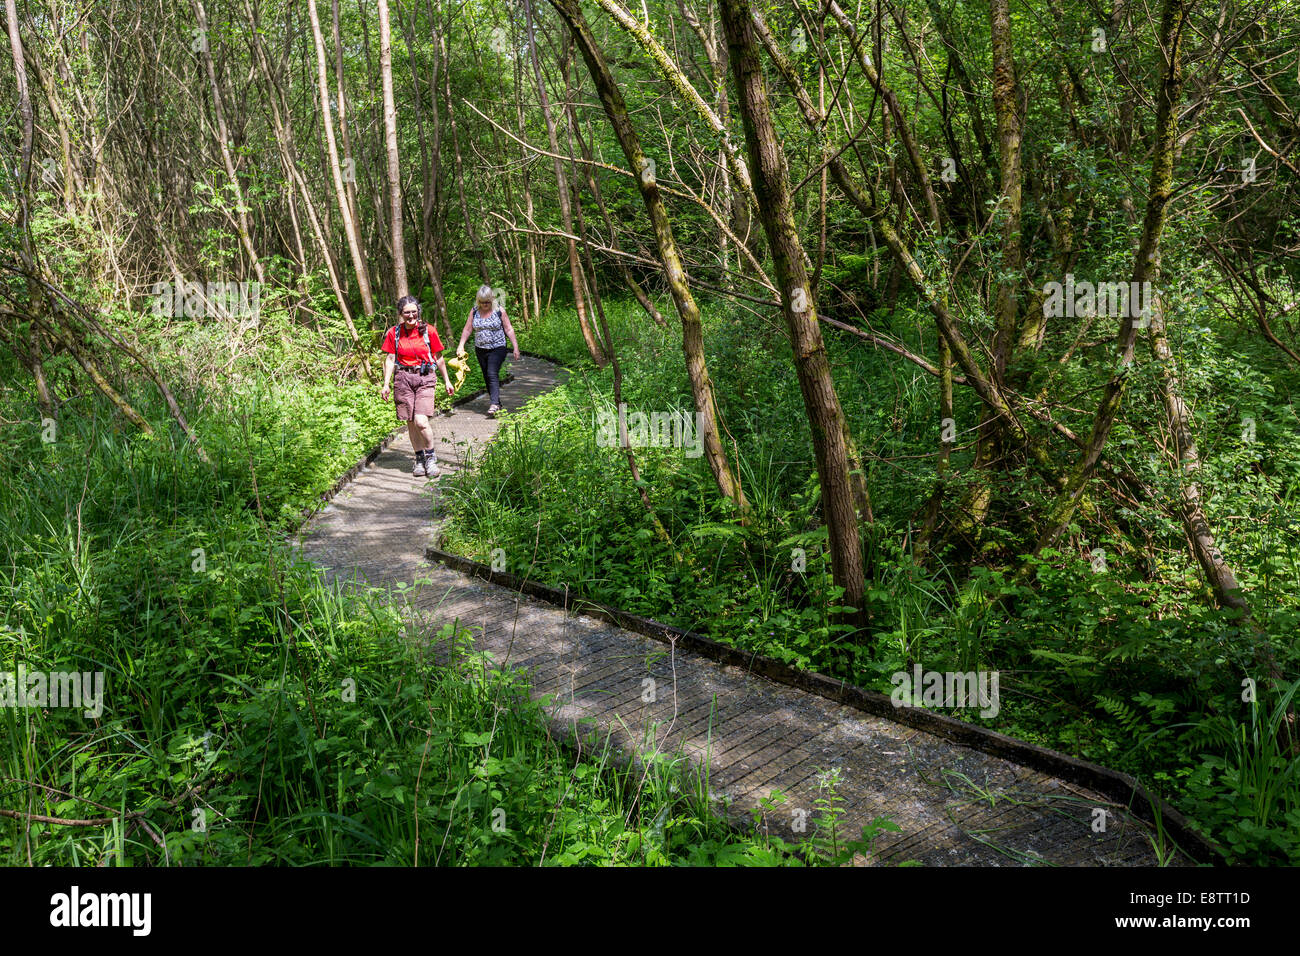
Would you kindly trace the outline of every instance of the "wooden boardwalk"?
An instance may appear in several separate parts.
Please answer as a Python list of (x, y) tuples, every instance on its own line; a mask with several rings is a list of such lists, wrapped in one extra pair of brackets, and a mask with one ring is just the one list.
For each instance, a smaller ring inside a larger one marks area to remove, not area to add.
[[(434, 542), (437, 482), (411, 477), (411, 447), (403, 434), (300, 531), (301, 552), (335, 579), (379, 586), (418, 582), (407, 594), (422, 632), (432, 635), (448, 620), (473, 630), (476, 649), (488, 652), (498, 665), (528, 669), (535, 698), (546, 698), (554, 733), (573, 739), (606, 738), (632, 759), (681, 753), (708, 776), (709, 787), (731, 816), (746, 819), (777, 789), (788, 799), (763, 817), (769, 831), (791, 841), (811, 835), (816, 802), (832, 786), (846, 811), (839, 821), (840, 834), (854, 836), (875, 817), (887, 817), (902, 829), (880, 836), (872, 862), (938, 865), (1156, 865), (1147, 826), (1107, 798), (1060, 779), (911, 728), (680, 650), (654, 640), (425, 561), (423, 552)], [(486, 417), (486, 396), (435, 419), (439, 463), (445, 475), (458, 469), (493, 436), (499, 423)], [(501, 391), (509, 409), (552, 387), (564, 371), (528, 356), (509, 366), (516, 378)], [(1107, 810), (1105, 832), (1092, 831), (1097, 809)]]

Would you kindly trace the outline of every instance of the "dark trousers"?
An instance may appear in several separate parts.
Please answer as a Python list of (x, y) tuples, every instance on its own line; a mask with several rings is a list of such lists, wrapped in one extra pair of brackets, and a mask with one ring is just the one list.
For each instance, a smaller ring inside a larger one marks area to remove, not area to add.
[(500, 406), (500, 388), (499, 373), (508, 351), (506, 345), (491, 349), (474, 348), (476, 353), (481, 372), (489, 392), (490, 404)]

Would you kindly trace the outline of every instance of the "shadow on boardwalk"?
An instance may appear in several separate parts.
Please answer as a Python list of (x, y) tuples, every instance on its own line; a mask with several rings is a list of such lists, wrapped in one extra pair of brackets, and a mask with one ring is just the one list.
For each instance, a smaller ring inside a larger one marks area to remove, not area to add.
[[(402, 434), (301, 530), (301, 552), (335, 579), (384, 586), (421, 581), (407, 596), (431, 635), (452, 619), (473, 631), (476, 649), (490, 654), (498, 665), (528, 670), (534, 697), (544, 699), (556, 733), (574, 742), (590, 732), (630, 756), (683, 753), (708, 777), (710, 789), (733, 816), (747, 818), (779, 789), (788, 799), (764, 815), (769, 830), (789, 841), (810, 835), (816, 803), (831, 782), (845, 812), (839, 823), (841, 834), (855, 836), (876, 817), (887, 817), (901, 828), (877, 839), (875, 863), (914, 861), (931, 865), (1156, 865), (1148, 827), (1111, 800), (1058, 778), (695, 655), (679, 652), (669, 645), (427, 562), (423, 555), (436, 530), (432, 517), (436, 483), (412, 477), (410, 443)], [(483, 396), (434, 421), (439, 463), (445, 475), (455, 471), (494, 434), (499, 423), (486, 417), (487, 400)], [(554, 385), (564, 371), (528, 355), (511, 366), (515, 378), (501, 393), (506, 406), (515, 408)], [(1107, 811), (1104, 832), (1093, 832), (1098, 809)]]

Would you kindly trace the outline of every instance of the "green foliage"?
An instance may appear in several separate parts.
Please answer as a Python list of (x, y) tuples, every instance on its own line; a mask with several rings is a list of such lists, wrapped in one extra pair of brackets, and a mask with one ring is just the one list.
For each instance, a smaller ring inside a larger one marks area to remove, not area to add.
[[(524, 332), (525, 347), (564, 358), (577, 370), (568, 383), (513, 414), (476, 473), (461, 476), (448, 488), (444, 547), (485, 560), (500, 547), (513, 571), (803, 667), (819, 669), (888, 692), (890, 675), (917, 662), (934, 669), (1000, 671), (1002, 703), (996, 719), (968, 711), (956, 715), (1135, 774), (1197, 817), (1196, 787), (1211, 786), (1198, 754), (1226, 753), (1200, 720), (1231, 711), (1242, 678), (1257, 674), (1256, 640), (1239, 620), (1199, 599), (1199, 571), (1186, 557), (1178, 521), (1154, 511), (1131, 512), (1124, 503), (1091, 498), (1060, 546), (1030, 561), (1029, 586), (1015, 583), (1001, 564), (1021, 555), (1034, 528), (1010, 523), (986, 527), (985, 561), (963, 568), (960, 556), (941, 549), (927, 571), (914, 565), (907, 537), (926, 478), (907, 467), (868, 465), (877, 522), (863, 545), (871, 569), (868, 596), (875, 626), (874, 645), (846, 647), (833, 614), (840, 593), (831, 580), (806, 420), (784, 342), (714, 303), (704, 305), (710, 364), (728, 434), (736, 440), (735, 462), (754, 513), (743, 526), (719, 497), (703, 460), (686, 458), (680, 448), (634, 448), (645, 491), (673, 543), (656, 539), (620, 450), (596, 445), (596, 414), (613, 409), (610, 373), (592, 368), (571, 312), (557, 310)], [(1295, 646), (1285, 638), (1296, 619), (1296, 593), (1281, 582), (1296, 565), (1293, 455), (1273, 436), (1291, 429), (1292, 415), (1269, 414), (1269, 437), (1242, 442), (1238, 414), (1213, 410), (1221, 396), (1270, 395), (1268, 367), (1220, 343), (1186, 360), (1196, 381), (1228, 377), (1197, 396), (1207, 411), (1204, 488), (1217, 507), (1255, 511), (1250, 499), (1271, 501), (1264, 523), (1228, 527), (1225, 547), (1256, 556), (1277, 606), (1265, 610), (1266, 627), (1285, 669), (1295, 667)], [(924, 424), (930, 385), (849, 339), (827, 334), (841, 399), (857, 434), (882, 436), (870, 461), (924, 459), (938, 436)], [(680, 353), (631, 303), (605, 303), (624, 369), (624, 400), (633, 412), (692, 407)], [(1051, 495), (1034, 476), (1013, 472), (995, 486), (996, 499), (1041, 509)], [(1145, 463), (1147, 436), (1122, 424), (1114, 440), (1118, 453)], [(1287, 860), (1282, 815), (1266, 825), (1272, 862)], [(881, 317), (904, 342), (914, 314), (901, 310)], [(1154, 468), (1144, 476), (1172, 498), (1177, 476)], [(895, 382), (893, 408), (876, 400), (882, 380)], [(968, 471), (971, 451), (959, 449), (952, 458), (959, 472)], [(1086, 369), (1067, 369), (1081, 389), (1090, 379)], [(1139, 409), (1154, 385), (1133, 386)], [(795, 548), (807, 554), (803, 572), (792, 570)], [(1227, 813), (1206, 825), (1223, 834)], [(1253, 485), (1228, 476), (1254, 473)], [(1134, 546), (1136, 521), (1145, 547)]]
[[(555, 12), (540, 4), (532, 27), (501, 6), (416, 8), (392, 39), (396, 99), (425, 109), (434, 75), (458, 104), (455, 135), (408, 112), (395, 131), (403, 163), (428, 163), (431, 140), (456, 152), (408, 181), (443, 184), (426, 198), (412, 277), (438, 268), (456, 335), (485, 268), (518, 321), (519, 267), (533, 271), (547, 312), (524, 331), (525, 344), (575, 363), (573, 381), (512, 416), (478, 472), (447, 481), (445, 546), (483, 558), (502, 547), (510, 568), (789, 662), (883, 689), (894, 671), (911, 666), (1000, 670), (1005, 697), (996, 728), (1133, 772), (1164, 789), (1246, 860), (1294, 861), (1294, 773), (1265, 733), (1276, 711), (1237, 720), (1240, 681), (1262, 679), (1261, 639), (1294, 680), (1300, 580), (1300, 369), (1254, 327), (1265, 320), (1294, 349), (1300, 220), (1287, 155), (1296, 93), (1294, 4), (1189, 9), (1184, 62), (1217, 65), (1190, 83), (1157, 275), (1177, 384), (1191, 411), (1199, 500), (1263, 631), (1216, 609), (1187, 546), (1178, 503), (1193, 469), (1171, 461), (1160, 370), (1144, 333), (1101, 467), (1056, 547), (1026, 561), (1059, 488), (1011, 442), (975, 468), (975, 440), (989, 413), (969, 386), (953, 395), (957, 439), (943, 475), (936, 467), (939, 412), (934, 376), (895, 354), (824, 328), (837, 394), (862, 453), (876, 520), (862, 531), (871, 634), (850, 646), (830, 572), (808, 421), (783, 327), (720, 226), (727, 195), (710, 159), (724, 144), (664, 82), (635, 39), (602, 14), (588, 19), (625, 96), (647, 156), (657, 160), (683, 262), (696, 289), (737, 289), (745, 298), (700, 302), (728, 453), (754, 510), (743, 525), (719, 497), (706, 463), (666, 448), (638, 448), (639, 487), (621, 451), (596, 443), (592, 418), (613, 408), (611, 371), (593, 369), (571, 309), (572, 274), (547, 246), (563, 228), (557, 181), (485, 115), (502, 103), (525, 144), (550, 140), (526, 56), (554, 54)], [(125, 357), (87, 333), (107, 375), (160, 429), (153, 441), (131, 437), (88, 389), (81, 366), (41, 330), (50, 313), (17, 273), (0, 275), (6, 345), (36, 344), (61, 415), (56, 443), (36, 440), (24, 370), (4, 354), (0, 441), (0, 594), (11, 598), (3, 659), (103, 665), (127, 698), (93, 735), (58, 713), (7, 724), (14, 772), (79, 787), (87, 770), (104, 805), (173, 813), (196, 780), (266, 859), (364, 858), (396, 837), (413, 799), (412, 740), (456, 788), (427, 827), (478, 826), (494, 794), (524, 788), (528, 805), (553, 799), (563, 768), (528, 777), (546, 759), (522, 723), (506, 736), (518, 752), (479, 740), (483, 702), (519, 694), (506, 677), (441, 676), (398, 654), (392, 620), (354, 595), (323, 597), (276, 540), (362, 450), (395, 424), (390, 407), (357, 379), (390, 315), (382, 142), (364, 122), (350, 141), (358, 219), (381, 310), (365, 325), (347, 255), (339, 261), (340, 304), (320, 247), (339, 247), (329, 163), (301, 162), (291, 178), (279, 162), (284, 121), (303, 159), (320, 122), (314, 92), (271, 103), (250, 24), (215, 11), (208, 31), (238, 184), (214, 153), (212, 119), (187, 85), (198, 50), (189, 42), (157, 42), (117, 9), (62, 27), (38, 11), (25, 35), (40, 105), (59, 113), (58, 138), (36, 136), (22, 208), (9, 158), (0, 167), (0, 248), (34, 247), (46, 277), (152, 359), (191, 417), (215, 463), (202, 467)], [(1079, 3), (1010, 11), (1021, 123), (1020, 189), (1001, 185), (999, 119), (990, 110), (992, 38), (987, 8), (928, 1), (901, 5), (860, 37), (897, 98), (889, 136), (872, 128), (880, 93), (857, 69), (836, 70), (822, 126), (810, 130), (774, 73), (768, 102), (794, 189), (792, 214), (814, 265), (816, 310), (938, 363), (935, 324), (872, 225), (825, 174), (830, 154), (885, 208), (930, 286), (943, 292), (977, 363), (993, 366), (996, 286), (1012, 282), (1021, 319), (1033, 316), (1045, 281), (1127, 278), (1143, 228), (1161, 45), (1154, 17), (1120, 16), (1099, 48), (1097, 10)], [(1077, 436), (1090, 434), (1099, 391), (1115, 369), (1114, 329), (1098, 316), (1068, 316), (1009, 358), (1000, 386)], [(693, 410), (676, 327), (659, 330), (619, 296), (623, 276), (592, 250), (633, 410)], [(247, 279), (251, 246), (267, 279), (259, 318), (153, 317), (144, 291), (158, 278)], [(563, 862), (682, 859), (674, 839), (705, 817), (675, 804), (652, 824), (565, 844)], [(761, 4), (773, 36), (811, 86), (846, 38), (819, 3)], [(663, 288), (641, 199), (630, 176), (594, 169), (628, 267), (653, 291)], [(337, 67), (354, 121), (383, 109), (369, 41), (373, 9), (342, 6)], [(638, 15), (710, 102), (715, 71), (678, 5), (651, 0)], [(405, 689), (447, 702), (446, 762), (395, 726), (421, 722)], [(364, 729), (331, 702), (341, 662), (364, 669), (375, 703)], [(586, 803), (554, 812), (578, 830), (616, 820), (614, 792), (579, 789)], [(911, 130), (933, 182), (942, 228), (934, 229), (899, 134)], [(617, 168), (623, 155), (607, 124), (583, 120), (581, 149)], [(478, 831), (463, 861), (500, 861), (526, 846)], [(569, 180), (591, 235), (612, 241), (585, 176)], [(1052, 462), (1077, 461), (1076, 445), (1024, 418)], [(572, 102), (585, 71), (542, 70), (556, 103)], [(127, 819), (103, 842), (120, 860), (150, 833)], [(1016, 263), (1005, 249), (1006, 195), (1023, 196)], [(777, 859), (773, 845), (723, 843), (718, 858)], [(283, 792), (261, 786), (269, 754), (298, 781)], [(292, 76), (314, 73), (309, 43), (283, 49)], [(933, 494), (939, 520), (923, 561), (916, 548)], [(265, 20), (302, 28), (302, 7), (271, 5)], [(3, 120), (6, 143), (24, 142), (21, 111)], [(749, 242), (765, 269), (762, 230), (753, 219)], [(200, 548), (210, 569), (187, 572)], [(17, 102), (14, 70), (0, 84)]]
[(1218, 752), (1207, 754), (1187, 779), (1187, 792), (1200, 808), (1197, 818), (1206, 829), (1219, 835), (1234, 862), (1258, 866), (1279, 860), (1300, 863), (1300, 753), (1294, 727), (1286, 722), (1287, 711), (1300, 686), (1299, 681), (1277, 690), (1276, 699), (1266, 707), (1256, 700), (1249, 701), (1249, 718), (1234, 721), (1224, 716), (1209, 717), (1197, 725), (1219, 745)]
[[(599, 740), (583, 748), (598, 759), (577, 761), (558, 747), (517, 673), (496, 671), (467, 650), (467, 633), (446, 625), (434, 643), (456, 653), (454, 666), (436, 666), (386, 593), (329, 586), (279, 540), (313, 498), (388, 428), (390, 411), (359, 386), (294, 381), (201, 396), (203, 412), (190, 417), (215, 464), (204, 467), (177, 433), (147, 441), (123, 432), (96, 399), (66, 405), (50, 444), (34, 422), (5, 431), (0, 488), (0, 567), (4, 567), (0, 670), (101, 672), (104, 682), (103, 712), (94, 718), (59, 707), (0, 709), (0, 807), (59, 819), (112, 818), (104, 826), (74, 826), (0, 818), (0, 860), (33, 865), (354, 864), (746, 864), (785, 865), (791, 858), (733, 830), (714, 810), (705, 786), (685, 774), (681, 756), (665, 758), (646, 770), (611, 764)], [(146, 391), (128, 396), (155, 423), (166, 421), (161, 402)], [(24, 407), (12, 402), (2, 412), (11, 420)]]

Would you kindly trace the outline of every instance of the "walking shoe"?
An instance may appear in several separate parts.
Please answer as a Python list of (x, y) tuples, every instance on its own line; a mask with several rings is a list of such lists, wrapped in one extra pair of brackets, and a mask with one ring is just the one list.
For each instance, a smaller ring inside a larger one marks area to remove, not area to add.
[(495, 417), (497, 413), (502, 409), (497, 405), (494, 404), (489, 406), (487, 413), (488, 417)]
[(435, 460), (431, 454), (425, 461), (425, 473), (427, 477), (436, 477), (440, 474), (440, 470)]
[(423, 451), (417, 451), (414, 465), (412, 471), (412, 475), (416, 477), (425, 476), (428, 474)]

